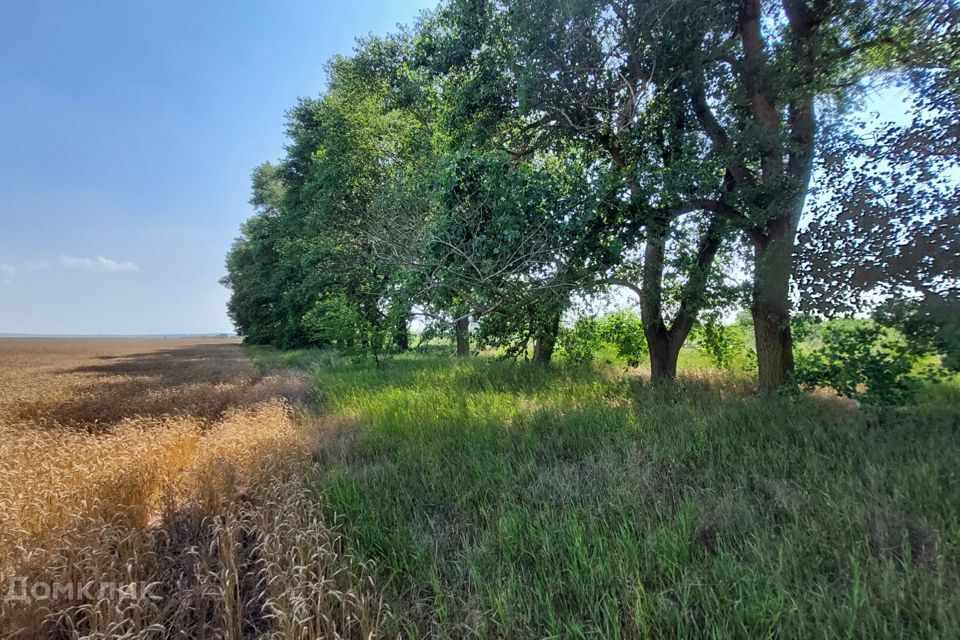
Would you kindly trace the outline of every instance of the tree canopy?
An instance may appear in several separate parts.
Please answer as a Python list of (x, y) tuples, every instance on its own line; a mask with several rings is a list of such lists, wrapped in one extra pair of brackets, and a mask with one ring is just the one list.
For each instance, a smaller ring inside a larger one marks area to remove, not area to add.
[[(790, 310), (864, 312), (894, 292), (951, 305), (960, 271), (957, 207), (957, 7), (928, 0), (728, 0), (706, 3), (695, 0), (450, 0), (394, 35), (361, 40), (354, 55), (330, 61), (328, 87), (319, 97), (302, 99), (289, 113), (287, 156), (254, 171), (252, 204), (257, 208), (227, 258), (231, 317), (248, 341), (282, 345), (333, 345), (373, 352), (407, 346), (408, 321), (417, 314), (439, 327), (455, 328), (463, 355), (471, 319), (481, 343), (504, 348), (549, 363), (564, 315), (576, 297), (619, 286), (637, 294), (654, 379), (674, 378), (679, 351), (695, 327), (745, 298), (751, 311), (761, 388), (772, 389), (791, 383), (794, 365)], [(862, 132), (854, 116), (858, 100), (877, 82), (902, 82), (912, 95), (910, 123)]]

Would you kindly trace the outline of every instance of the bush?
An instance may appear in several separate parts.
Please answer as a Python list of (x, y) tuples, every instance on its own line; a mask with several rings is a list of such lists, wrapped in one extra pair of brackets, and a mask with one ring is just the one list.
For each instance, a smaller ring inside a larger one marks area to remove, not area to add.
[(643, 333), (643, 323), (635, 313), (628, 311), (617, 311), (598, 319), (591, 316), (581, 318), (568, 329), (561, 330), (556, 342), (569, 362), (579, 363), (592, 362), (605, 350), (610, 349), (630, 367), (637, 367), (647, 352), (647, 340)]
[(569, 361), (573, 363), (587, 363), (592, 362), (601, 346), (601, 342), (598, 321), (592, 317), (582, 317), (570, 329), (562, 328), (558, 338), (558, 345)]
[(581, 318), (570, 328), (561, 330), (557, 343), (569, 361), (575, 363), (584, 363), (593, 362), (599, 353), (609, 347), (630, 367), (638, 366), (647, 352), (647, 347), (642, 322), (637, 315), (629, 311), (619, 311), (598, 319), (589, 316)]
[(833, 322), (825, 325), (819, 333), (820, 346), (810, 351), (798, 353), (796, 378), (800, 385), (807, 388), (830, 387), (840, 395), (858, 400), (866, 404), (881, 406), (893, 406), (913, 403), (922, 378), (913, 373), (920, 357), (900, 334), (872, 322)]
[(601, 342), (609, 344), (615, 348), (619, 357), (623, 358), (628, 366), (634, 367), (639, 366), (640, 362), (648, 350), (641, 320), (636, 314), (629, 311), (618, 311), (601, 319), (598, 325), (599, 335)]
[(740, 330), (735, 326), (725, 325), (714, 319), (709, 319), (697, 326), (694, 330), (692, 337), (693, 342), (709, 356), (714, 365), (721, 369), (730, 370), (734, 368), (734, 363), (738, 355), (746, 352), (746, 343)]
[(930, 353), (940, 356), (944, 367), (953, 372), (960, 372), (960, 300), (955, 297), (930, 296), (923, 300), (900, 300), (888, 303), (876, 311), (875, 318), (882, 325), (895, 328), (903, 334), (914, 349), (921, 353)]
[(356, 355), (361, 358), (372, 356), (379, 364), (381, 356), (387, 354), (390, 345), (395, 339), (398, 314), (403, 314), (402, 308), (395, 308), (388, 314), (371, 321), (343, 294), (319, 299), (312, 309), (303, 316), (302, 325), (316, 345), (334, 344), (338, 350)]

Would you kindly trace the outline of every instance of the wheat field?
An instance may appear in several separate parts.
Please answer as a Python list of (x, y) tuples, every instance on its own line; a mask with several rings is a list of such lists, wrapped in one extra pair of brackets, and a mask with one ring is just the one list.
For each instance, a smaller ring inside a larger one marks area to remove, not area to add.
[(306, 408), (311, 398), (300, 375), (289, 369), (263, 369), (246, 357), (241, 345), (223, 340), (15, 340), (0, 340), (0, 638), (368, 637), (376, 633), (384, 613), (364, 568), (345, 554), (338, 532), (323, 517), (317, 499), (303, 482), (319, 426)]

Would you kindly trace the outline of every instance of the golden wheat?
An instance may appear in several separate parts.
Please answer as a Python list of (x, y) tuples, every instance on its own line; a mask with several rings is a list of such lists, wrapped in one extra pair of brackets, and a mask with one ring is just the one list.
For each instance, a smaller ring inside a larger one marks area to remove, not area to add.
[(214, 341), (15, 341), (0, 342), (0, 637), (274, 637), (278, 638), (369, 637), (376, 634), (385, 613), (364, 569), (345, 554), (337, 531), (324, 520), (318, 497), (302, 484), (310, 450), (309, 421), (303, 419), (304, 384), (292, 372), (260, 372), (236, 344)]

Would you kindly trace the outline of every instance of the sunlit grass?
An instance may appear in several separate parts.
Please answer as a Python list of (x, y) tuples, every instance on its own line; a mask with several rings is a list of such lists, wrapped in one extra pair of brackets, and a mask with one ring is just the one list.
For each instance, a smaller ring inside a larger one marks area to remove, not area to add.
[(660, 637), (708, 635), (716, 637), (827, 637), (954, 636), (960, 634), (960, 575), (956, 553), (960, 529), (956, 403), (937, 402), (909, 410), (867, 414), (829, 397), (757, 397), (747, 376), (710, 372), (694, 361), (675, 388), (652, 386), (618, 366), (538, 368), (485, 358), (456, 362), (446, 358), (405, 356), (379, 367), (340, 359), (316, 365), (312, 373), (330, 423), (342, 431), (335, 444), (315, 451), (314, 485), (330, 513), (341, 518), (352, 551), (373, 563), (393, 612), (392, 629), (413, 635), (525, 637)]

